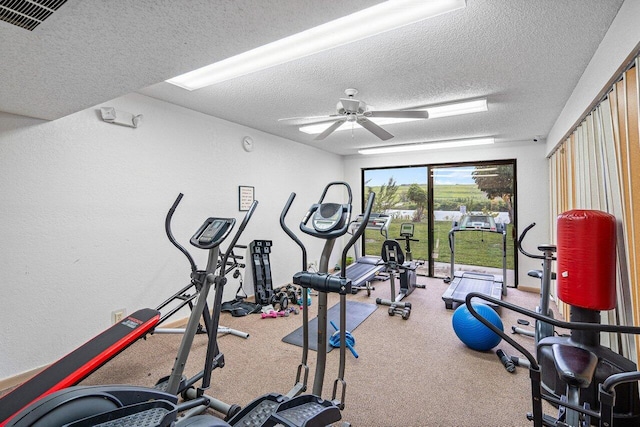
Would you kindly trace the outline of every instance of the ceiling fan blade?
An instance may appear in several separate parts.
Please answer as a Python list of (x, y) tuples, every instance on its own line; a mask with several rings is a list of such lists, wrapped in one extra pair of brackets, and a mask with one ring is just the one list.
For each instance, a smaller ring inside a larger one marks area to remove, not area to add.
[(360, 101), (352, 98), (341, 98), (340, 101), (341, 102), (343, 107), (346, 111), (353, 112), (357, 112), (359, 108), (360, 104)]
[(360, 117), (357, 119), (357, 123), (374, 134), (375, 135), (382, 140), (387, 140), (393, 138), (393, 135), (388, 132), (378, 125), (364, 117)]
[(363, 116), (370, 117), (377, 117), (400, 118), (409, 118), (428, 119), (429, 115), (427, 110), (396, 110), (378, 111), (372, 110), (374, 111), (366, 111)]
[(332, 133), (343, 124), (346, 120), (346, 118), (342, 118), (342, 119), (337, 120), (330, 126), (317, 136), (313, 139), (316, 140), (322, 140), (324, 139)]

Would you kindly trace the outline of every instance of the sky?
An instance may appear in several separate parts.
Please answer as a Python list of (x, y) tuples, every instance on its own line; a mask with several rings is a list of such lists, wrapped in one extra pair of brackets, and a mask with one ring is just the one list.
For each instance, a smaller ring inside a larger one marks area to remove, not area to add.
[[(389, 178), (393, 177), (399, 185), (417, 183), (426, 184), (427, 178), (427, 167), (405, 167), (403, 168), (375, 169), (367, 170), (364, 173), (365, 185), (370, 186), (379, 186), (388, 183)], [(471, 176), (471, 172), (475, 169), (472, 165), (467, 167), (443, 168), (436, 168), (432, 169), (434, 176), (434, 185), (455, 184), (475, 184)]]

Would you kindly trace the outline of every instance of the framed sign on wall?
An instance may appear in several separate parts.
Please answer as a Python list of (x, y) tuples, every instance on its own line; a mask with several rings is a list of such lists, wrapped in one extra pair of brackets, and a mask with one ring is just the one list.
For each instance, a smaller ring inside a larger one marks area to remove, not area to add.
[(254, 200), (254, 194), (255, 190), (253, 186), (239, 186), (239, 211), (248, 211), (250, 207)]

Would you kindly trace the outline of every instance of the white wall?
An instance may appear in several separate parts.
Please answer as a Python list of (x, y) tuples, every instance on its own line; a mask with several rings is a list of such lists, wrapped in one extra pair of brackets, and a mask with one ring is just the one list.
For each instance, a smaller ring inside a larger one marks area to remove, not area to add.
[[(546, 154), (552, 151), (640, 40), (640, 28), (635, 21), (640, 14), (640, 0), (626, 0), (547, 138), (545, 144), (500, 144), (493, 148), (452, 150), (400, 156), (339, 157), (264, 133), (135, 94), (102, 104), (145, 116), (142, 126), (137, 130), (106, 124), (100, 121), (95, 107), (52, 122), (46, 122), (0, 112), (0, 251), (0, 380), (51, 362), (108, 327), (112, 310), (124, 308), (130, 313), (140, 307), (155, 306), (187, 282), (189, 267), (184, 257), (166, 241), (163, 228), (164, 216), (179, 191), (186, 195), (174, 218), (174, 235), (185, 244), (198, 225), (209, 215), (242, 217), (237, 206), (238, 185), (254, 185), (260, 206), (240, 243), (248, 243), (254, 239), (272, 239), (275, 247), (271, 257), (275, 284), (285, 283), (300, 266), (299, 250), (277, 226), (279, 213), (291, 190), (299, 193), (287, 221), (294, 230), (309, 205), (316, 202), (325, 183), (343, 178), (353, 186), (355, 200), (360, 200), (360, 168), (506, 159), (517, 158), (519, 227), (536, 222), (529, 241), (546, 243), (549, 230), (548, 179)], [(538, 264), (520, 256), (520, 284), (538, 284), (525, 273)], [(318, 259), (322, 244), (303, 236), (309, 247), (310, 260)], [(239, 142), (247, 134), (257, 142), (253, 153), (244, 153)], [(238, 284), (231, 279), (226, 293), (230, 298)], [(205, 254), (196, 254), (199, 265), (204, 266)]]
[(547, 137), (547, 153), (550, 154), (561, 141), (562, 136), (569, 132), (601, 90), (605, 88), (606, 83), (612, 78), (617, 70), (640, 43), (640, 25), (638, 25), (638, 17), (640, 17), (640, 0), (626, 0), (623, 4), (571, 95)]
[[(549, 182), (547, 161), (545, 157), (545, 144), (540, 143), (501, 143), (489, 148), (464, 148), (418, 152), (407, 154), (367, 156), (350, 156), (345, 158), (345, 179), (351, 183), (356, 191), (354, 198), (361, 201), (361, 170), (365, 168), (451, 163), (457, 162), (486, 161), (516, 159), (517, 177), (517, 209), (519, 232), (527, 225), (533, 222), (537, 224), (527, 235), (527, 240), (535, 251), (536, 244), (548, 242), (549, 224)], [(527, 276), (526, 272), (531, 269), (540, 269), (540, 263), (518, 254), (519, 270), (519, 284), (535, 287), (540, 285), (538, 281)]]
[[(255, 195), (260, 204), (240, 243), (246, 244), (255, 239), (270, 239), (275, 241), (271, 257), (274, 285), (288, 283), (293, 273), (301, 268), (300, 250), (279, 228), (279, 215), (291, 191), (298, 193), (287, 222), (294, 231), (307, 208), (317, 201), (326, 182), (343, 179), (342, 157), (133, 93), (101, 105), (145, 116), (141, 127), (134, 129), (104, 123), (99, 119), (98, 106), (49, 123), (0, 112), (0, 233), (2, 237), (0, 263), (0, 380), (54, 361), (111, 325), (111, 311), (125, 307), (128, 314), (141, 307), (154, 307), (187, 283), (190, 270), (186, 258), (169, 243), (164, 232), (164, 217), (179, 192), (186, 194), (174, 217), (174, 236), (193, 253), (200, 268), (206, 265), (206, 253), (189, 245), (187, 241), (207, 216), (244, 216), (238, 209), (238, 185), (255, 186)], [(256, 147), (250, 154), (241, 149), (241, 140), (246, 134), (253, 137)], [(303, 236), (311, 254), (320, 254), (322, 242)], [(231, 300), (238, 285), (231, 277), (225, 293)]]

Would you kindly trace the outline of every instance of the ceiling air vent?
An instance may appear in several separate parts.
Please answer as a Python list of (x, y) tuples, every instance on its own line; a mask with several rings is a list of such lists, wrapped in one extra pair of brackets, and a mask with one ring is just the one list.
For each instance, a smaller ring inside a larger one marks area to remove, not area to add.
[(68, 0), (0, 0), (0, 20), (5, 21), (13, 25), (32, 31), (41, 23), (50, 16)]

